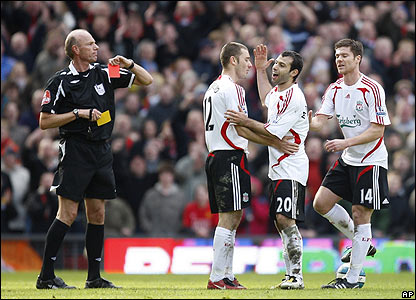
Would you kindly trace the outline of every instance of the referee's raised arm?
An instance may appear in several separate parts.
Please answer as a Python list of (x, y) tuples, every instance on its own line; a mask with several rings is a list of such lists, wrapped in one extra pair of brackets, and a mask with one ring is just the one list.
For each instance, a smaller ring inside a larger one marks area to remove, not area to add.
[(150, 73), (147, 72), (144, 68), (137, 64), (131, 59), (128, 59), (120, 55), (118, 55), (113, 58), (109, 59), (109, 63), (112, 65), (120, 65), (120, 67), (130, 70), (131, 72), (135, 74), (135, 79), (133, 83), (133, 84), (140, 85), (149, 85), (153, 82), (153, 78)]

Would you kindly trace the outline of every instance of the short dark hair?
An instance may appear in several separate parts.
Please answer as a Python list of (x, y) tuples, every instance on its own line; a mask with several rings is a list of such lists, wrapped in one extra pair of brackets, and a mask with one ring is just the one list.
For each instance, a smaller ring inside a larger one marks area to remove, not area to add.
[(158, 166), (158, 174), (165, 173), (163, 172), (168, 172), (174, 175), (175, 175), (175, 169), (173, 163), (169, 161), (161, 161)]
[(298, 74), (293, 78), (293, 81), (294, 83), (301, 72), (303, 68), (303, 60), (302, 56), (298, 53), (294, 51), (290, 50), (287, 50), (281, 53), (282, 58), (283, 57), (291, 57), (293, 61), (292, 60), (290, 71), (297, 69), (298, 70)]
[(231, 56), (237, 57), (236, 58), (238, 63), (239, 59), (240, 54), (241, 56), (241, 50), (245, 48), (248, 52), (248, 48), (244, 45), (240, 43), (236, 42), (228, 42), (230, 43), (225, 44), (222, 49), (220, 55), (221, 64), (223, 68), (229, 67), (228, 66)]
[(339, 40), (336, 44), (335, 42), (334, 48), (335, 50), (342, 47), (349, 47), (355, 58), (359, 54), (361, 58), (360, 63), (361, 63), (363, 55), (364, 50), (363, 49), (363, 44), (359, 41), (354, 40), (352, 39), (347, 38)]

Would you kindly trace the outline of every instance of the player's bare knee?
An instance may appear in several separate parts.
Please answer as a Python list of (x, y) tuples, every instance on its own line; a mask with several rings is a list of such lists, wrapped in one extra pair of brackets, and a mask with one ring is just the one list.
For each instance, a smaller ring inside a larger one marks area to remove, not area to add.
[(288, 227), (289, 227), (295, 224), (295, 220), (292, 219), (285, 216), (281, 214), (276, 214), (276, 222), (279, 230), (283, 230)]
[(366, 224), (371, 222), (371, 217), (373, 210), (363, 206), (359, 205), (353, 205), (352, 208), (352, 217), (355, 225)]

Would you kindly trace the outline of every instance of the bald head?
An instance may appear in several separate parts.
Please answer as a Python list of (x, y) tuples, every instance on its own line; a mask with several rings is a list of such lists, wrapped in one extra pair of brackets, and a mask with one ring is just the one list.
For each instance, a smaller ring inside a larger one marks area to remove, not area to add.
[(80, 45), (80, 41), (87, 38), (92, 38), (91, 34), (87, 31), (83, 29), (78, 29), (71, 31), (68, 35), (65, 41), (65, 53), (70, 59), (74, 59), (74, 54), (72, 48), (74, 45), (78, 46)]

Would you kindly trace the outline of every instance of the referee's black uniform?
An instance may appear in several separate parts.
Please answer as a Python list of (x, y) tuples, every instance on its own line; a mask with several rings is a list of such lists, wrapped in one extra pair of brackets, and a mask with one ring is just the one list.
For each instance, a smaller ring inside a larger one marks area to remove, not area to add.
[(56, 73), (47, 83), (42, 102), (41, 112), (56, 114), (61, 114), (73, 111), (77, 109), (98, 109), (102, 114), (102, 119), (109, 113), (106, 118), (106, 123), (92, 122), (87, 119), (80, 118), (59, 127), (59, 131), (61, 139), (60, 144), (59, 164), (51, 190), (56, 189), (56, 193), (65, 198), (78, 202), (85, 198), (112, 199), (116, 197), (116, 191), (114, 175), (112, 168), (113, 158), (110, 145), (107, 141), (111, 136), (114, 124), (115, 112), (114, 89), (119, 88), (131, 87), (136, 75), (126, 69), (120, 68), (120, 78), (110, 78), (107, 65), (102, 65), (98, 63), (90, 64), (89, 70), (82, 72), (78, 72), (71, 62), (68, 67)]

